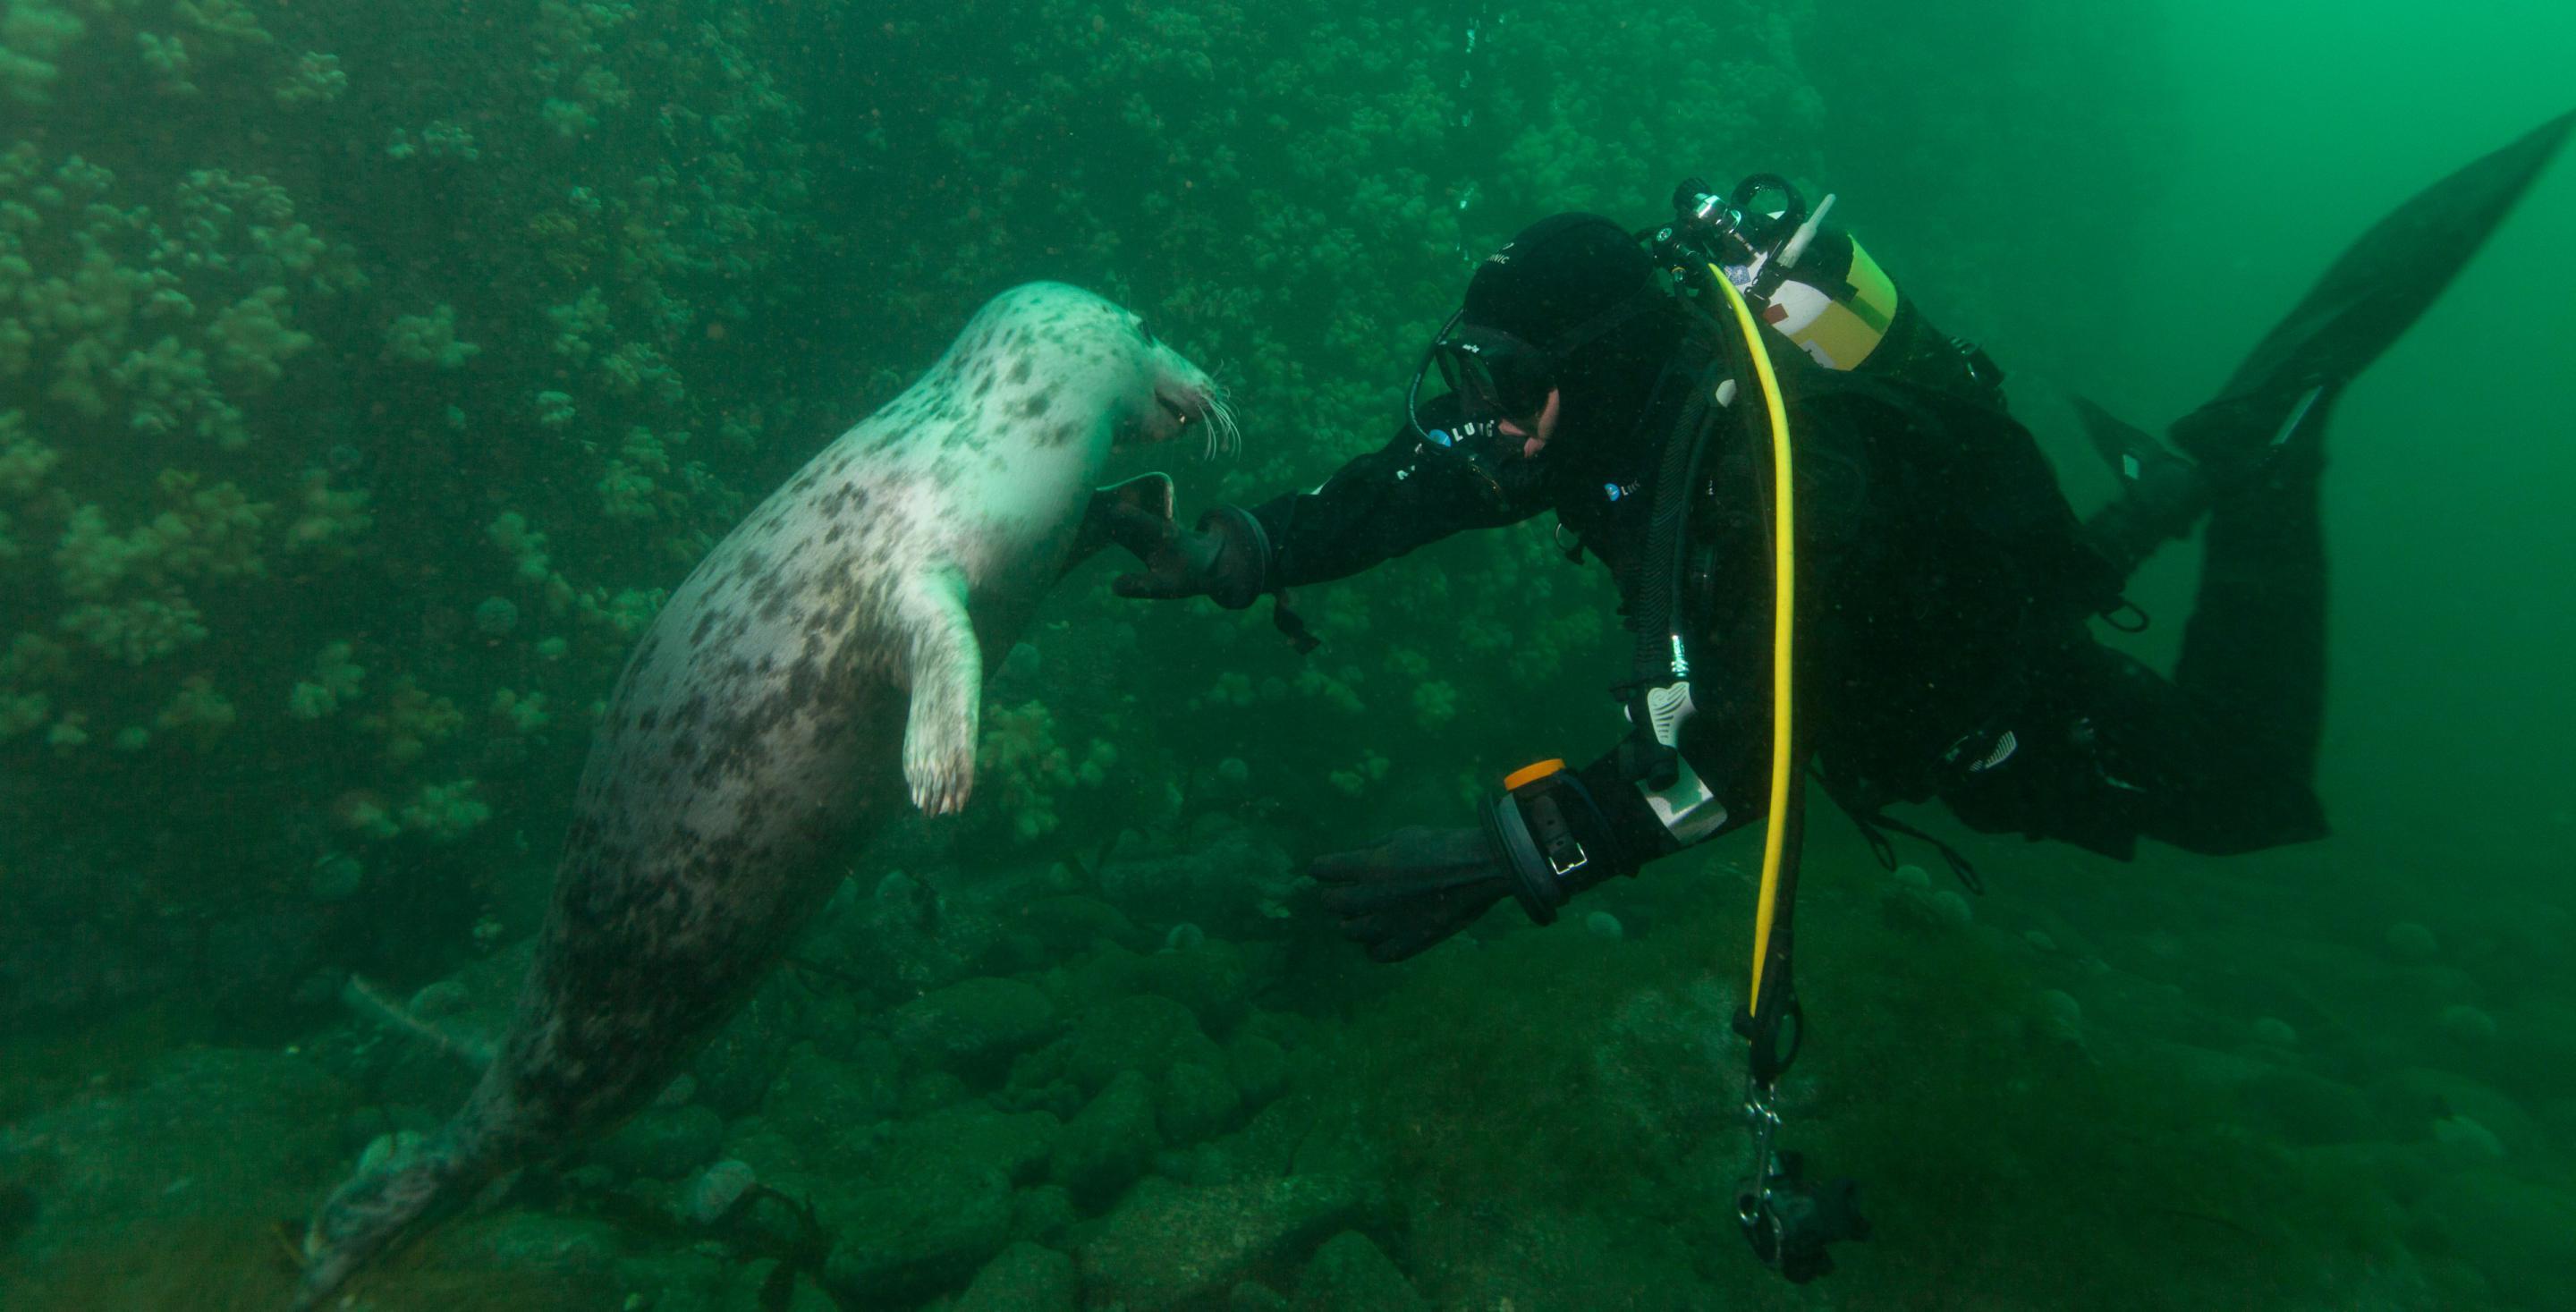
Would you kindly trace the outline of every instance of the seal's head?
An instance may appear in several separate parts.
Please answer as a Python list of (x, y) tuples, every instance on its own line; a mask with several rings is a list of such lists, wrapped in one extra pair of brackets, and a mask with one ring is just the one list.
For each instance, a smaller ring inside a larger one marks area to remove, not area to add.
[(998, 388), (988, 405), (999, 403), (1008, 415), (1039, 423), (1057, 416), (1096, 416), (1106, 424), (1100, 433), (1112, 448), (1195, 438), (1205, 459), (1235, 452), (1240, 447), (1240, 431), (1220, 386), (1203, 370), (1156, 337), (1136, 313), (1083, 289), (1060, 283), (1030, 283), (1005, 292), (986, 305), (962, 335), (955, 351), (975, 355), (999, 352), (988, 364)]

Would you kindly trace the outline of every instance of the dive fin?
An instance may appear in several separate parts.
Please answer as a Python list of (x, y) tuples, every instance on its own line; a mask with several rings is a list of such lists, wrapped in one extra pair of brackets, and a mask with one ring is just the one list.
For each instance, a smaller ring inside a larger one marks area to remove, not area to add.
[(2163, 447), (2151, 434), (2114, 416), (2103, 407), (2078, 394), (2066, 398), (2075, 409), (2093, 449), (2109, 465), (2125, 487), (2147, 480), (2151, 472), (2166, 464), (2187, 463)]
[(1175, 484), (1169, 475), (1154, 471), (1097, 490), (1091, 495), (1076, 539), (1065, 560), (1063, 572), (1068, 573), (1101, 550), (1112, 545), (1130, 545), (1131, 539), (1144, 545), (1130, 546), (1141, 555), (1151, 537), (1174, 519), (1176, 501)]
[(2209, 505), (2208, 483), (2195, 465), (2171, 451), (2145, 431), (2123, 421), (2086, 397), (2068, 396), (2094, 449), (2110, 465), (2120, 482), (2120, 495), (2085, 521), (2086, 532), (2123, 580), (2162, 544), (2185, 537)]
[(2336, 394), (2411, 326), (2467, 263), (2576, 127), (2573, 111), (2472, 162), (2409, 199), (2351, 244), (2295, 307), (2257, 343), (2213, 401), (2176, 422), (2171, 433), (2177, 445), (2220, 475), (2263, 458), (2320, 419)]

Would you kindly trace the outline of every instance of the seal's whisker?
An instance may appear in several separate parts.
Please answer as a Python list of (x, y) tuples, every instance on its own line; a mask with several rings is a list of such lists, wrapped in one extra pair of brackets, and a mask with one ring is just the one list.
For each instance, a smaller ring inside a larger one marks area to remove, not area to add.
[(1220, 457), (1230, 457), (1239, 453), (1241, 444), (1239, 423), (1227, 398), (1220, 392), (1211, 392), (1207, 397), (1205, 408), (1209, 421), (1209, 444), (1206, 458), (1211, 461)]

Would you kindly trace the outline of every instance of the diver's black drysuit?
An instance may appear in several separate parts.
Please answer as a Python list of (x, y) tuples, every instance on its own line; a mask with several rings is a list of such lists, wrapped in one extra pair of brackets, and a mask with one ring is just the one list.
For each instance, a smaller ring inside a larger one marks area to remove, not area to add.
[[(2285, 470), (2218, 500), (2207, 533), (2207, 561), (2181, 659), (2171, 680), (2093, 640), (2088, 619), (2117, 606), (2122, 579), (2088, 540), (2029, 433), (2000, 409), (2000, 394), (1855, 378), (1774, 350), (1788, 402), (1797, 484), (1800, 730), (1831, 793), (1868, 826), (1883, 804), (1939, 797), (1972, 828), (2062, 840), (2126, 860), (2141, 836), (2216, 855), (2317, 838), (2327, 831), (2311, 781), (2322, 715), (2324, 567), (2315, 468)], [(1261, 586), (1272, 590), (1342, 578), (1466, 528), (1505, 526), (1549, 510), (1617, 575), (1624, 611), (1634, 614), (1651, 480), (1694, 374), (1678, 364), (1662, 370), (1622, 450), (1563, 444), (1475, 469), (1405, 426), (1385, 448), (1350, 461), (1318, 488), (1252, 507), (1268, 552)], [(1761, 816), (1768, 789), (1770, 612), (1768, 454), (1721, 418), (1689, 522), (1705, 575), (1688, 587), (1697, 713), (1680, 750), (1729, 812), (1721, 833)], [(1676, 848), (1611, 753), (1578, 772), (1615, 832), (1628, 866)], [(1451, 397), (1424, 406), (1430, 424), (1455, 418)]]

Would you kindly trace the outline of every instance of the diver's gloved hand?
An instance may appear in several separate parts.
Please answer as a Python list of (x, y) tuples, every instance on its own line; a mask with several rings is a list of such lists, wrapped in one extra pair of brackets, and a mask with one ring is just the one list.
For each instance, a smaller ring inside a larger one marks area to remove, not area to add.
[(1342, 935), (1364, 946), (1372, 960), (1384, 963), (1404, 960), (1455, 934), (1512, 891), (1512, 877), (1484, 828), (1445, 829), (1413, 826), (1386, 836), (1370, 847), (1323, 856), (1311, 866), (1308, 874), (1323, 886), (1322, 903), (1339, 919)]
[(1553, 760), (1514, 775), (1517, 786), (1480, 804), (1481, 826), (1468, 829), (1406, 828), (1367, 848), (1319, 857), (1308, 873), (1323, 886), (1323, 905), (1340, 919), (1343, 935), (1365, 946), (1373, 960), (1392, 963), (1416, 954), (1460, 931), (1506, 895), (1513, 896), (1536, 924), (1550, 924), (1568, 898), (1616, 874), (1635, 874), (1638, 862), (1625, 854), (1584, 783)]
[(1133, 553), (1145, 567), (1142, 573), (1121, 574), (1112, 581), (1113, 593), (1130, 598), (1171, 599), (1205, 596), (1230, 609), (1248, 608), (1261, 594), (1268, 569), (1269, 544), (1256, 518), (1236, 507), (1221, 507), (1201, 517), (1195, 530), (1181, 530), (1174, 520), (1139, 510), (1123, 510), (1112, 516), (1112, 539)]

